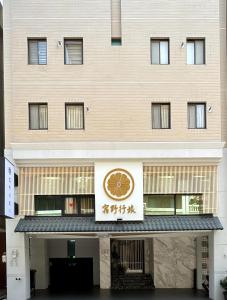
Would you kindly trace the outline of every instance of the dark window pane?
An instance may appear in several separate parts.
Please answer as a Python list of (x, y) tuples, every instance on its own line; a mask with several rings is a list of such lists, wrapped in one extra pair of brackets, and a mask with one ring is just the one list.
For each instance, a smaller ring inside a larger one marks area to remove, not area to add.
[(67, 243), (67, 254), (68, 258), (72, 258), (75, 257), (75, 240), (68, 240)]

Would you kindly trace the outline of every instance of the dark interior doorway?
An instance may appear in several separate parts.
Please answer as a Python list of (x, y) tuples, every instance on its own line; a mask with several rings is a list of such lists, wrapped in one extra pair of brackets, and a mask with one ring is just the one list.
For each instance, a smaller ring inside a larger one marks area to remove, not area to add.
[(54, 292), (57, 291), (72, 291), (92, 289), (93, 287), (93, 258), (52, 258), (49, 260), (50, 266), (50, 290)]

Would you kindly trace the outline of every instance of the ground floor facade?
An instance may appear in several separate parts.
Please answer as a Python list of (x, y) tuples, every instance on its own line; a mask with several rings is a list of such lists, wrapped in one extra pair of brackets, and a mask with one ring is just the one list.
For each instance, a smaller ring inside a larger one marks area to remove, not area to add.
[(151, 295), (158, 295), (158, 290), (203, 290), (202, 284), (209, 278), (209, 299), (219, 300), (223, 297), (219, 282), (226, 274), (227, 240), (225, 230), (227, 215), (227, 207), (226, 203), (227, 191), (225, 180), (227, 172), (227, 152), (219, 149), (213, 149), (207, 144), (198, 149), (192, 145), (187, 149), (171, 149), (165, 150), (162, 144), (159, 148), (139, 149), (140, 145), (131, 150), (121, 149), (117, 152), (108, 149), (98, 150), (91, 149), (60, 152), (30, 151), (24, 152), (17, 148), (11, 155), (17, 165), (19, 180), (18, 194), (19, 213), (14, 220), (7, 220), (6, 229), (7, 239), (7, 278), (8, 300), (25, 300), (35, 296), (34, 289), (43, 291), (43, 298), (48, 288), (52, 293), (74, 290), (77, 294), (82, 289), (93, 289), (122, 291), (127, 290), (144, 290)]

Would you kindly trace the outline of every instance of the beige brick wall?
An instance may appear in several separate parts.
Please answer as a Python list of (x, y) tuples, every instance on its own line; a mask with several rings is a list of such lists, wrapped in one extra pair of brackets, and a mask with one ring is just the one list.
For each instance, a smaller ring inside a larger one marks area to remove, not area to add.
[[(5, 4), (5, 83), (6, 121), (6, 147), (10, 147), (11, 142), (90, 141), (100, 140), (117, 141), (221, 141), (221, 129), (220, 58), (219, 0), (153, 0), (122, 0), (122, 46), (111, 46), (111, 21), (110, 0), (7, 0)], [(64, 65), (63, 48), (57, 47), (57, 42), (65, 37), (84, 37), (84, 65)], [(64, 102), (83, 101), (90, 111), (85, 111), (85, 131), (65, 131), (65, 119)], [(187, 101), (206, 101), (208, 106), (212, 106), (212, 112), (207, 114), (207, 130), (187, 130)], [(48, 42), (48, 66), (27, 65), (27, 37), (46, 37)], [(182, 50), (181, 45), (189, 37), (206, 37), (206, 65), (186, 65), (186, 47)], [(28, 131), (28, 102), (43, 102), (48, 102), (48, 131)], [(171, 130), (151, 130), (151, 105), (153, 101), (171, 101)], [(170, 65), (150, 65), (150, 41), (150, 37), (170, 37)]]

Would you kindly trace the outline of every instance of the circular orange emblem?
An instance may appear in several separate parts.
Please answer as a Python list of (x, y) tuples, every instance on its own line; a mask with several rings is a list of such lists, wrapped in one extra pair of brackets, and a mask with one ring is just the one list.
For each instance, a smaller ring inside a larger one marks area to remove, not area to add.
[(103, 185), (105, 192), (107, 196), (114, 200), (118, 200), (119, 201), (127, 199), (132, 193), (134, 189), (134, 180), (131, 174), (127, 171), (123, 169), (117, 168), (119, 169), (114, 169), (107, 173), (107, 174), (104, 179)]

